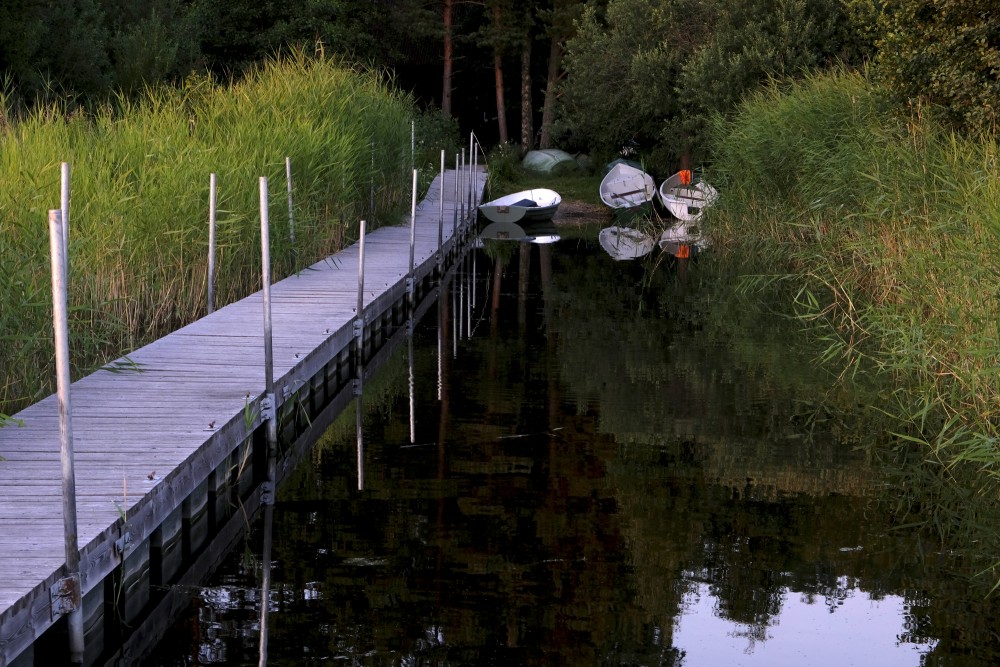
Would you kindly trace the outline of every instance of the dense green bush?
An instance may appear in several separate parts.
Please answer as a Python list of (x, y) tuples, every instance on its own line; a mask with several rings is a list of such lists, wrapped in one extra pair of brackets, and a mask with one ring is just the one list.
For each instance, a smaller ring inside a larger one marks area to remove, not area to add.
[(1000, 13), (994, 0), (898, 0), (889, 4), (881, 17), (878, 70), (881, 80), (903, 101), (916, 105), (928, 105), (926, 110), (960, 130), (996, 132), (1000, 127)]

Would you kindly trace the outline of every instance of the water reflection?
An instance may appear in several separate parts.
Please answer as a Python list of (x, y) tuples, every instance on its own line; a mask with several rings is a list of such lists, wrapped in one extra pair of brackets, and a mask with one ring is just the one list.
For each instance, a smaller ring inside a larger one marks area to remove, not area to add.
[[(280, 490), (274, 510), (273, 589), (269, 598), (259, 594), (260, 563), (245, 554), (260, 553), (263, 526), (255, 525), (244, 554), (235, 554), (197, 598), (149, 664), (254, 661), (260, 599), (270, 599), (269, 659), (275, 664), (339, 661), (350, 664), (685, 665), (990, 665), (999, 657), (996, 603), (968, 585), (963, 562), (896, 521), (884, 498), (902, 495), (857, 445), (873, 424), (860, 422), (854, 390), (814, 370), (790, 343), (794, 334), (763, 309), (757, 313), (715, 291), (712, 275), (698, 268), (682, 286), (671, 271), (612, 261), (595, 244), (564, 241), (553, 246), (513, 242), (487, 273), (466, 263), (454, 283), (444, 286), (436, 316), (416, 324), (410, 344), (365, 385), (364, 401), (338, 421)], [(351, 442), (363, 429), (366, 447), (356, 455)], [(473, 326), (480, 311), (490, 326)], [(354, 484), (363, 466), (365, 484)]]

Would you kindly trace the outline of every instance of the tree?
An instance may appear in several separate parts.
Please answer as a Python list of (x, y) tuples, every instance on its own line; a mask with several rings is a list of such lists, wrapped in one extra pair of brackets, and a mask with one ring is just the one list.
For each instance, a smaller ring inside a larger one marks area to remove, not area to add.
[(896, 0), (882, 16), (877, 67), (878, 76), (901, 100), (916, 104), (929, 103), (935, 113), (958, 129), (997, 131), (1000, 127), (997, 108), (1000, 97), (1000, 17), (995, 0)]
[(446, 117), (450, 117), (452, 113), (453, 43), (452, 38), (453, 20), (454, 0), (444, 0), (443, 7), (443, 24), (444, 28), (443, 47), (443, 84), (441, 102), (442, 113)]
[(115, 87), (127, 93), (162, 80), (183, 78), (195, 67), (200, 55), (199, 43), (200, 31), (196, 17), (180, 0), (139, 1), (119, 0), (104, 0), (104, 11), (107, 18), (107, 28), (110, 35), (109, 52)]
[(664, 123), (677, 118), (681, 103), (674, 87), (686, 58), (707, 40), (715, 11), (710, 0), (611, 0), (602, 16), (594, 6), (588, 5), (577, 23), (577, 33), (566, 42), (565, 65), (566, 77), (559, 89), (562, 115), (557, 131), (568, 146), (592, 149), (600, 153), (615, 154), (625, 143), (647, 148), (657, 143)]
[(521, 151), (524, 153), (534, 148), (534, 133), (533, 116), (534, 112), (531, 68), (532, 62), (532, 46), (534, 38), (534, 9), (531, 3), (525, 3), (522, 13), (522, 20), (525, 26), (521, 36), (520, 67), (521, 134)]
[(9, 73), (20, 97), (28, 103), (56, 92), (64, 95), (88, 97), (106, 93), (111, 85), (110, 68), (106, 52), (107, 36), (101, 9), (95, 0), (63, 0), (48, 2), (41, 0), (17, 0), (0, 3), (0, 71)]
[(677, 85), (678, 96), (682, 96), (681, 115), (675, 122), (665, 124), (661, 139), (703, 158), (699, 153), (706, 124), (712, 114), (729, 112), (749, 92), (769, 80), (801, 76), (806, 71), (838, 62), (850, 61), (857, 57), (851, 47), (853, 43), (843, 3), (833, 0), (739, 0), (735, 2), (721, 3), (709, 37), (684, 64)]
[(539, 143), (540, 148), (552, 148), (552, 130), (554, 122), (557, 92), (562, 76), (562, 61), (565, 43), (575, 32), (575, 23), (583, 13), (584, 3), (578, 0), (553, 0), (551, 7), (540, 14), (546, 27), (545, 31), (549, 41), (549, 50)]

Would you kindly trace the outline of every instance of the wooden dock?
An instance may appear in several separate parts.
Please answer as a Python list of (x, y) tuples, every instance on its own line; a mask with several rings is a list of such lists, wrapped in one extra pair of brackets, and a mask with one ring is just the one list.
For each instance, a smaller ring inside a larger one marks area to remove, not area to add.
[[(121, 596), (123, 618), (138, 617), (150, 597), (150, 583), (169, 584), (174, 561), (205, 548), (220, 517), (251, 483), (254, 464), (259, 482), (262, 461), (252, 444), (262, 436), (260, 402), (264, 388), (263, 295), (259, 292), (199, 320), (72, 384), (71, 392), (81, 584), (87, 633), (91, 634), (111, 596)], [(65, 574), (57, 397), (51, 396), (14, 416), (25, 425), (0, 428), (0, 432), (0, 525), (0, 666), (33, 664), (34, 642), (59, 619), (52, 611), (51, 589)], [(350, 381), (347, 355), (355, 341), (358, 294), (358, 244), (272, 285), (271, 297), (276, 410), (293, 423), (301, 401), (322, 402), (326, 387)], [(366, 235), (364, 250), (364, 335), (377, 337), (380, 322), (395, 318), (406, 307), (410, 254), (410, 226), (382, 227)], [(474, 217), (474, 209), (461, 221), (455, 197), (456, 171), (450, 170), (436, 178), (415, 214), (414, 291), (427, 284), (457, 251), (463, 231)], [(486, 173), (479, 167), (473, 184), (474, 202), (480, 202)], [(444, 190), (443, 245), (439, 247), (440, 198)]]

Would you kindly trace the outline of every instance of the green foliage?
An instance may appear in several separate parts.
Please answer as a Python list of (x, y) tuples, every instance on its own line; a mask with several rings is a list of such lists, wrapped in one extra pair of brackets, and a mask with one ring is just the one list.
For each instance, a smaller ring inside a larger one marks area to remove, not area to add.
[(110, 52), (116, 88), (128, 94), (136, 93), (145, 87), (170, 78), (182, 79), (193, 69), (200, 54), (198, 46), (200, 30), (192, 13), (178, 0), (165, 0), (154, 5), (141, 2), (118, 2), (106, 1), (109, 12), (109, 28), (112, 32)]
[(1000, 233), (1000, 146), (995, 140), (970, 141), (951, 135), (926, 119), (905, 120), (890, 112), (892, 105), (864, 76), (840, 73), (811, 77), (784, 90), (775, 86), (748, 99), (731, 119), (719, 119), (713, 130), (714, 163), (711, 178), (725, 194), (709, 218), (716, 252), (731, 251), (733, 258), (751, 258), (752, 266), (770, 266), (769, 276), (754, 278), (756, 284), (784, 283), (795, 314), (821, 344), (825, 361), (840, 363), (845, 374), (873, 373), (894, 389), (885, 402), (895, 405), (903, 433), (955, 459), (955, 450), (981, 452), (992, 447), (1000, 417), (1000, 355), (1000, 326), (995, 315), (995, 295), (1000, 289), (1000, 259), (993, 250)]
[(847, 18), (841, 3), (828, 0), (742, 0), (721, 6), (709, 41), (685, 62), (677, 86), (679, 96), (683, 92), (683, 114), (664, 127), (663, 141), (693, 151), (696, 163), (705, 158), (700, 147), (711, 114), (729, 112), (748, 93), (770, 80), (785, 80), (838, 60), (857, 59), (858, 53), (852, 53)]
[(415, 143), (415, 166), (430, 180), (440, 172), (440, 152), (445, 150), (445, 168), (454, 168), (454, 156), (460, 152), (461, 144), (460, 130), (456, 119), (444, 116), (438, 108), (429, 108), (418, 112), (414, 117)]
[(934, 114), (958, 129), (978, 131), (997, 131), (999, 127), (997, 103), (1000, 98), (1000, 14), (994, 0), (897, 0), (882, 17), (878, 72), (883, 82), (902, 100), (915, 104), (929, 103)]
[(205, 0), (195, 4), (198, 20), (203, 29), (201, 49), (213, 70), (220, 73), (240, 71), (264, 58), (292, 47), (316, 49), (360, 62), (378, 63), (389, 66), (407, 61), (423, 62), (432, 50), (427, 48), (440, 29), (433, 11), (416, 0), (388, 3), (362, 2), (358, 0), (289, 0), (279, 3), (261, 3), (254, 0), (235, 0), (221, 3)]
[(712, 14), (699, 0), (611, 0), (604, 16), (593, 6), (587, 7), (577, 25), (577, 34), (567, 42), (565, 62), (566, 77), (561, 90), (561, 111), (557, 129), (561, 145), (571, 150), (582, 149), (597, 153), (614, 154), (623, 146), (632, 143), (642, 148), (652, 146), (660, 134), (663, 123), (678, 116), (681, 106), (674, 85), (686, 57), (708, 38)]
[[(75, 374), (91, 369), (205, 313), (209, 173), (218, 174), (216, 307), (259, 290), (260, 264), (258, 178), (268, 176), (272, 195), (271, 238), (275, 279), (293, 270), (283, 259), (290, 256), (284, 160), (292, 157), (296, 249), (301, 262), (309, 265), (345, 245), (355, 232), (357, 218), (364, 215), (372, 226), (388, 221), (409, 199), (408, 158), (413, 100), (390, 90), (380, 73), (355, 71), (330, 60), (312, 60), (300, 55), (270, 62), (225, 88), (206, 78), (189, 78), (181, 88), (150, 88), (140, 102), (121, 101), (119, 111), (104, 107), (96, 116), (68, 115), (59, 107), (42, 108), (0, 133), (0, 272), (0, 410), (10, 413), (51, 390), (51, 306), (46, 211), (59, 205), (59, 161), (68, 161), (72, 168), (72, 199), (70, 211), (70, 330)], [(375, 210), (369, 210), (372, 188)]]
[(486, 165), (489, 177), (486, 190), (490, 199), (503, 195), (510, 185), (523, 180), (524, 171), (521, 165), (520, 149), (517, 145), (509, 142), (495, 146), (486, 157)]
[(682, 155), (687, 154), (698, 164), (709, 157), (703, 148), (704, 134), (712, 114), (730, 112), (744, 95), (770, 80), (797, 77), (809, 70), (836, 62), (859, 62), (865, 53), (863, 11), (852, 12), (839, 0), (667, 0), (611, 0), (603, 17), (590, 6), (579, 23), (577, 35), (567, 44), (566, 81), (563, 87), (563, 117), (559, 121), (564, 143), (578, 143), (597, 153), (607, 153), (633, 141), (654, 173), (671, 173)]
[(29, 104), (36, 99), (53, 101), (62, 94), (76, 94), (91, 95), (106, 92), (110, 82), (107, 48), (108, 36), (104, 21), (104, 14), (97, 0), (61, 0), (57, 2), (36, 2), (0, 3), (0, 70), (10, 74), (21, 98)]

